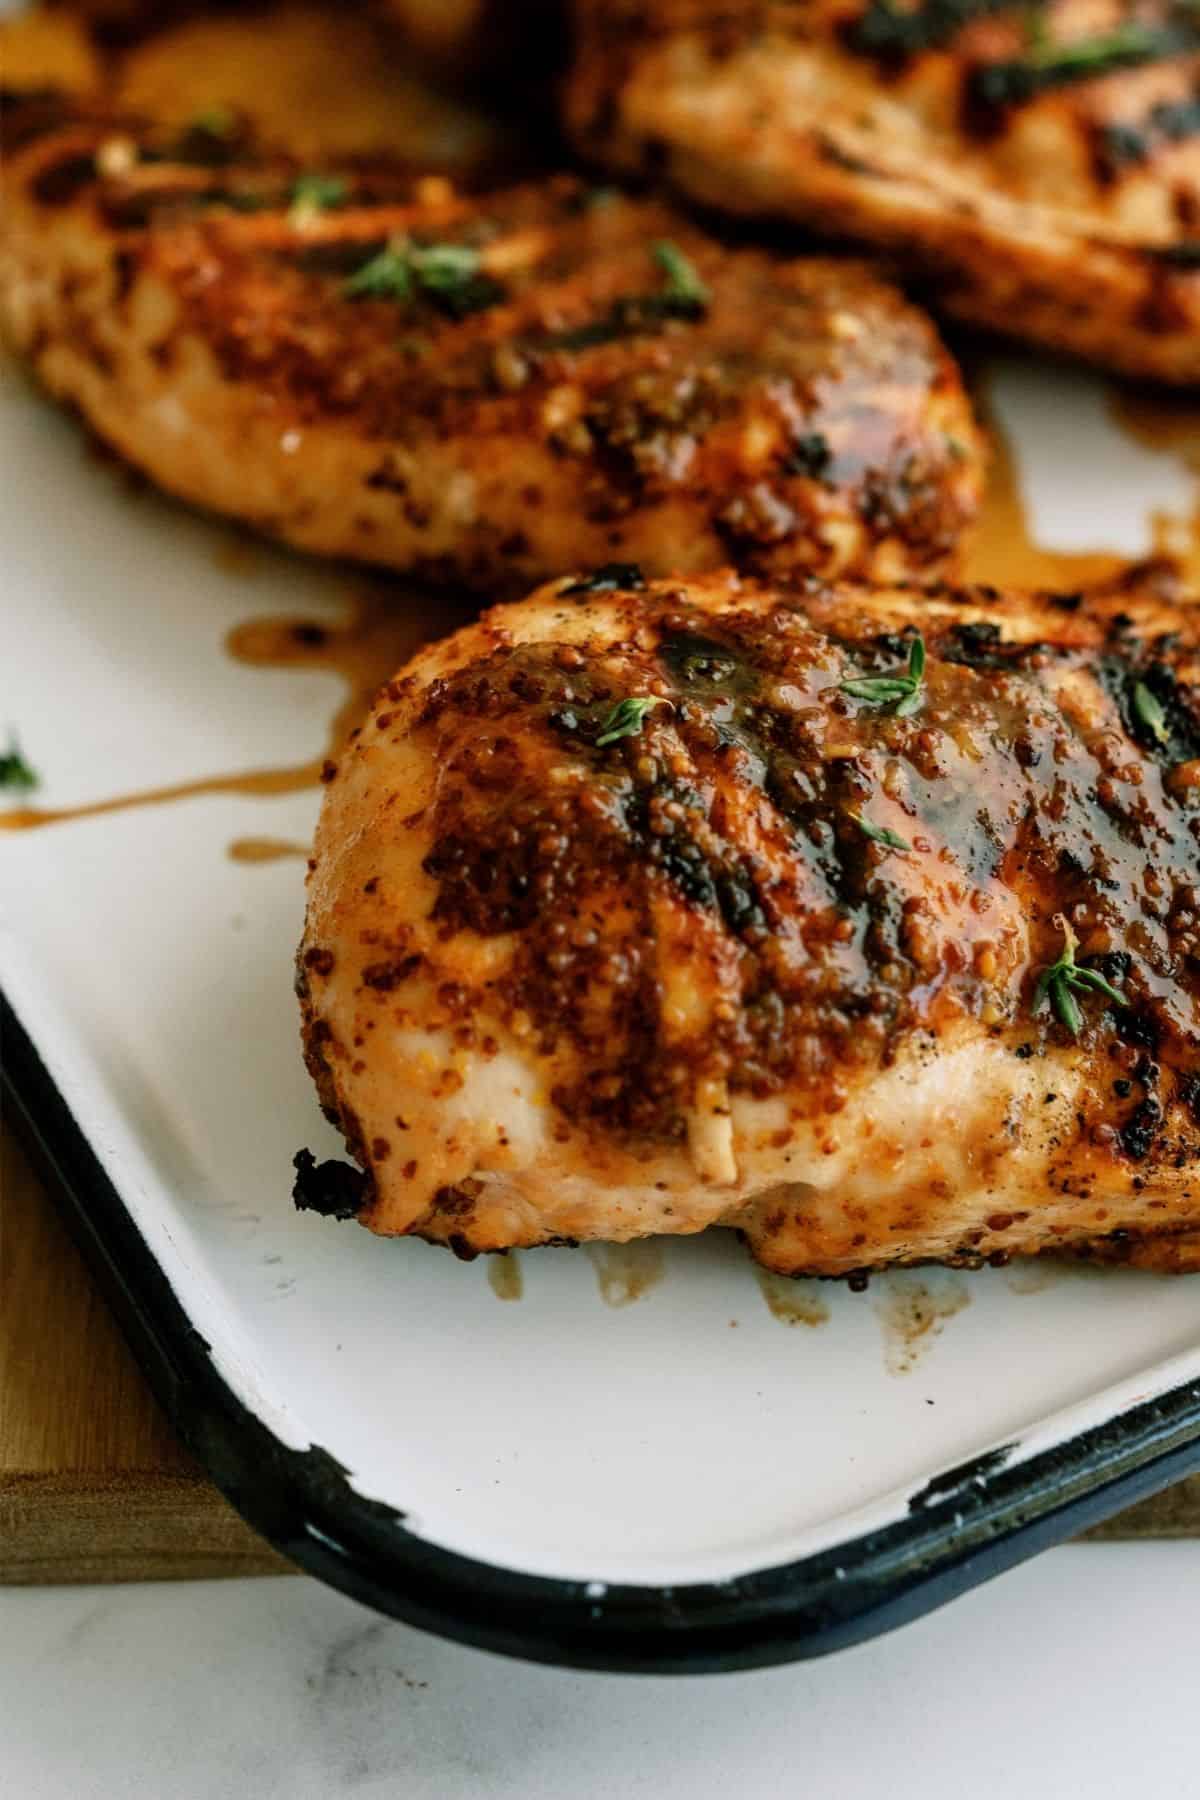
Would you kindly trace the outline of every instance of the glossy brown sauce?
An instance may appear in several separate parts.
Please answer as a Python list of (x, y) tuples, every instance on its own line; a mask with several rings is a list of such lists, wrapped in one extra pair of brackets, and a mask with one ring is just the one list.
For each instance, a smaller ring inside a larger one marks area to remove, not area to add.
[(791, 1326), (801, 1325), (816, 1327), (827, 1323), (830, 1317), (830, 1308), (817, 1282), (785, 1276), (761, 1268), (755, 1270), (756, 1278), (770, 1314), (781, 1323)]
[(519, 1301), (523, 1296), (523, 1275), (521, 1265), (515, 1252), (492, 1255), (488, 1258), (487, 1277), (490, 1288), (497, 1299), (506, 1302)]
[(1111, 1272), (1101, 1263), (1067, 1257), (1055, 1258), (1051, 1255), (1016, 1260), (1003, 1270), (1005, 1284), (1012, 1293), (1022, 1296), (1037, 1294), (1065, 1283), (1094, 1282), (1107, 1280)]
[[(60, 808), (30, 805), (0, 811), (0, 829), (29, 829), (210, 794), (267, 797), (294, 793), (317, 786), (325, 759), (339, 751), (349, 731), (360, 721), (378, 687), (426, 640), (458, 622), (445, 608), (404, 596), (383, 587), (354, 591), (345, 620), (329, 624), (290, 614), (256, 618), (234, 628), (226, 637), (226, 651), (238, 663), (262, 669), (304, 668), (326, 670), (343, 677), (346, 693), (334, 712), (321, 751), (309, 761), (279, 768), (225, 773), (107, 798), (76, 807)], [(229, 851), (239, 861), (257, 862), (288, 854), (307, 855), (307, 848), (265, 839), (235, 840)]]
[(897, 1376), (909, 1375), (940, 1334), (946, 1321), (964, 1309), (970, 1302), (970, 1294), (963, 1277), (944, 1269), (894, 1270), (882, 1276), (872, 1288), (873, 1307), (881, 1330), (887, 1373)]
[(1153, 451), (1176, 455), (1197, 479), (1191, 511), (1185, 518), (1156, 512), (1150, 520), (1155, 551), (1176, 560), (1190, 583), (1200, 585), (1200, 404), (1185, 397), (1159, 393), (1151, 397), (1123, 386), (1113, 389), (1110, 398), (1111, 413), (1120, 428), (1140, 444)]
[(591, 1244), (584, 1246), (585, 1252), (594, 1269), (601, 1299), (610, 1307), (620, 1308), (639, 1300), (660, 1283), (665, 1273), (665, 1262), (662, 1246), (656, 1240), (647, 1239), (627, 1244)]
[[(992, 459), (981, 512), (962, 555), (959, 570), (964, 580), (1006, 586), (1072, 591), (1109, 578), (1127, 566), (1127, 559), (1109, 551), (1058, 551), (1037, 542), (1021, 488), (1016, 458), (1005, 431), (988, 407), (986, 380), (978, 400), (987, 419)], [(1121, 430), (1147, 449), (1179, 457), (1196, 478), (1195, 501), (1187, 517), (1155, 512), (1148, 521), (1154, 555), (1172, 560), (1188, 580), (1200, 586), (1200, 406), (1195, 400), (1160, 392), (1150, 397), (1122, 384), (1110, 389), (1110, 415)]]
[(1063, 1263), (1041, 1257), (1015, 1261), (1003, 1270), (1003, 1282), (1010, 1292), (1022, 1297), (1035, 1295), (1046, 1291), (1060, 1284), (1069, 1272)]
[[(992, 411), (987, 421), (992, 456), (981, 513), (970, 534), (959, 569), (963, 580), (1004, 587), (1037, 588), (1067, 593), (1112, 576), (1125, 567), (1125, 558), (1106, 551), (1067, 552), (1050, 549), (1037, 542), (1021, 488), (1016, 455), (1003, 428)], [(979, 400), (987, 415), (986, 385)]]
[(255, 864), (291, 858), (307, 858), (310, 852), (310, 845), (268, 837), (247, 837), (233, 840), (229, 845), (228, 853), (231, 860), (242, 863)]

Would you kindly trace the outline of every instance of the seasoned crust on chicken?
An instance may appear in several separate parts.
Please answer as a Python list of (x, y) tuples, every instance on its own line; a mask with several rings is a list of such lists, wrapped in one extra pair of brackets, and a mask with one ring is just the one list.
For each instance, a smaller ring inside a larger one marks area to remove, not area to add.
[(54, 393), (75, 404), (99, 434), (171, 492), (239, 517), (304, 548), (508, 591), (579, 561), (640, 560), (656, 570), (706, 568), (730, 559), (770, 572), (805, 567), (889, 576), (934, 565), (950, 552), (978, 502), (982, 456), (959, 374), (926, 318), (860, 265), (827, 259), (783, 261), (759, 250), (728, 251), (658, 205), (591, 193), (567, 177), (469, 200), (436, 185), (407, 205), (387, 172), (325, 169), (314, 200), (311, 177), (228, 136), (218, 144), (79, 117), (8, 158), (8, 235), (1, 295), (7, 331)]
[(567, 103), (569, 127), (585, 152), (622, 170), (663, 172), (686, 193), (730, 212), (797, 221), (829, 235), (858, 238), (882, 247), (928, 279), (931, 296), (950, 313), (1136, 374), (1185, 385), (1200, 381), (1200, 21), (1193, 7), (1164, 0), (1064, 0), (1000, 6), (992, 0), (920, 0), (912, 7), (883, 0), (754, 0), (738, 7), (713, 0), (657, 0), (651, 7), (619, 0), (578, 0), (579, 45)]
[(1150, 585), (1117, 587), (1087, 599), (900, 587), (767, 586), (728, 573), (613, 590), (608, 582), (562, 580), (422, 651), (380, 695), (373, 714), (328, 776), (298, 966), (306, 1057), (327, 1110), (364, 1175), (335, 1164), (303, 1169), (298, 1197), (318, 1204), (341, 1168), (334, 1204), (376, 1230), (447, 1242), (462, 1253), (572, 1239), (689, 1233), (715, 1223), (740, 1228), (758, 1259), (783, 1273), (837, 1274), (876, 1265), (1086, 1249), (1106, 1258), (1195, 1267), (1200, 1246), (1200, 616)]

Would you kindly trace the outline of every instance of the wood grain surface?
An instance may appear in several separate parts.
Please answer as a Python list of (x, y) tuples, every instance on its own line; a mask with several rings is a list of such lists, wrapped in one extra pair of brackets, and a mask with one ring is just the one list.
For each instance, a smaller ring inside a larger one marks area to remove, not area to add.
[(241, 1520), (174, 1437), (84, 1265), (10, 1130), (0, 1129), (0, 1581), (11, 1583), (132, 1580), (284, 1572), (289, 1566)]
[[(84, 1265), (11, 1132), (0, 1127), (0, 1582), (21, 1584), (199, 1577), (288, 1572), (290, 1565), (253, 1533), (225, 1501), (174, 1437)], [(1200, 1536), (1200, 1478), (1195, 1478), (1133, 1508), (1089, 1535), (1097, 1538)]]

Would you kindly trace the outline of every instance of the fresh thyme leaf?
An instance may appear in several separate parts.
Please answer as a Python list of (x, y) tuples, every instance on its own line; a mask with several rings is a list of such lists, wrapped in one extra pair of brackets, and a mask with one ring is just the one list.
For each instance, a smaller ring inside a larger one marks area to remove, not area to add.
[(229, 188), (216, 188), (197, 194), (193, 203), (198, 210), (206, 210), (212, 208), (225, 208), (238, 213), (249, 214), (264, 210), (277, 204), (277, 196), (245, 189)]
[(812, 433), (799, 437), (793, 444), (784, 462), (785, 472), (801, 475), (813, 479), (820, 479), (826, 474), (832, 461), (832, 453), (826, 437), (819, 433)]
[(1127, 1004), (1125, 997), (1097, 971), (1089, 968), (1077, 967), (1074, 973), (1073, 980), (1076, 987), (1089, 987), (1102, 993), (1117, 1004), (1123, 1005)]
[(344, 293), (351, 298), (388, 298), (402, 300), (410, 299), (413, 289), (413, 277), (411, 265), (407, 252), (389, 245), (363, 264), (344, 284)]
[(589, 574), (559, 589), (560, 597), (581, 596), (595, 593), (628, 590), (636, 591), (645, 588), (645, 578), (641, 567), (634, 563), (614, 563), (601, 566)]
[(291, 214), (293, 218), (310, 215), (335, 208), (343, 204), (348, 196), (349, 188), (347, 182), (341, 177), (309, 173), (297, 177), (291, 188)]
[(664, 297), (682, 310), (699, 314), (707, 308), (711, 298), (710, 291), (701, 279), (690, 259), (671, 241), (659, 241), (654, 247), (655, 258), (666, 277)]
[(1009, 0), (925, 0), (917, 6), (897, 6), (890, 0), (869, 0), (869, 4), (846, 29), (845, 34), (851, 48), (859, 53), (887, 61), (900, 60), (949, 43), (960, 30), (974, 19), (1002, 9)]
[(21, 750), (15, 733), (10, 732), (7, 751), (0, 754), (0, 789), (29, 792), (39, 786), (39, 778), (26, 760)]
[(1024, 27), (1026, 42), (1033, 55), (1044, 53), (1048, 42), (1048, 27), (1042, 0), (1032, 0), (1023, 7)]
[(894, 716), (906, 716), (916, 711), (922, 703), (921, 691), (926, 663), (926, 650), (923, 638), (919, 634), (911, 643), (906, 672), (855, 678), (840, 683), (841, 691), (872, 704), (892, 705)]
[(236, 132), (238, 125), (237, 115), (229, 108), (222, 105), (213, 105), (192, 116), (184, 127), (188, 131), (219, 139), (229, 138)]
[(890, 849), (906, 852), (912, 849), (911, 844), (889, 828), (877, 826), (858, 813), (851, 812), (850, 816), (868, 838)]
[(411, 266), (419, 283), (428, 290), (441, 293), (452, 291), (475, 279), (480, 272), (481, 260), (479, 251), (469, 246), (449, 244), (437, 244), (429, 246), (411, 248), (408, 253)]
[(854, 697), (874, 703), (884, 703), (908, 696), (910, 688), (902, 677), (881, 676), (856, 678), (841, 683), (841, 689)]
[(618, 295), (602, 314), (577, 325), (529, 339), (529, 348), (545, 351), (583, 351), (661, 328), (665, 322), (678, 319), (695, 320), (703, 316), (711, 296), (689, 259), (671, 242), (659, 242), (653, 252), (667, 279), (657, 293)]
[(1165, 48), (1163, 30), (1129, 21), (1106, 34), (1065, 43), (1056, 43), (1045, 35), (1030, 60), (1033, 67), (1040, 72), (1071, 76), (1080, 73), (1092, 74), (1132, 60), (1138, 61), (1161, 54)]
[(594, 741), (597, 747), (604, 747), (623, 738), (640, 735), (647, 714), (655, 707), (664, 705), (671, 706), (670, 702), (659, 696), (627, 697), (614, 705), (601, 723), (601, 731)]
[(1064, 950), (1056, 962), (1042, 969), (1035, 988), (1031, 1011), (1038, 1012), (1048, 998), (1059, 1021), (1076, 1037), (1082, 1026), (1082, 1015), (1075, 996), (1091, 990), (1100, 992), (1114, 1004), (1124, 1006), (1128, 1003), (1124, 995), (1095, 970), (1081, 967), (1074, 961), (1079, 940), (1064, 915), (1060, 914), (1054, 919), (1064, 937)]
[(504, 297), (504, 289), (483, 271), (480, 252), (470, 246), (449, 244), (419, 246), (397, 239), (376, 254), (345, 282), (344, 291), (349, 298), (388, 298), (406, 302), (420, 295), (429, 299), (456, 318), (492, 305)]
[(1164, 710), (1160, 702), (1144, 682), (1139, 681), (1134, 686), (1132, 703), (1135, 716), (1140, 724), (1161, 744), (1168, 742), (1170, 735)]
[(1120, 68), (1145, 64), (1197, 48), (1196, 26), (1190, 20), (1190, 8), (1183, 7), (1179, 21), (1162, 27), (1130, 20), (1107, 34), (1065, 42), (1043, 38), (1025, 59), (980, 65), (971, 72), (969, 90), (971, 98), (985, 109), (1023, 105), (1045, 89), (1091, 79)]
[(1052, 1006), (1061, 1023), (1071, 1032), (1072, 1036), (1078, 1036), (1082, 1025), (1082, 1016), (1068, 980), (1064, 978), (1051, 984), (1050, 993)]

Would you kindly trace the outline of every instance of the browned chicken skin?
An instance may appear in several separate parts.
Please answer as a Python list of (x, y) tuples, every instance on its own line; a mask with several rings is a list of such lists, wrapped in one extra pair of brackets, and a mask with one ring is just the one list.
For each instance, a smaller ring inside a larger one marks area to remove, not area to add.
[(981, 451), (959, 375), (927, 319), (858, 264), (727, 250), (661, 206), (588, 190), (568, 177), (470, 199), (428, 182), (411, 203), (406, 182), (378, 168), (321, 171), (311, 200), (312, 177), (234, 137), (215, 143), (87, 118), (82, 111), (9, 156), (7, 258), (0, 295), (8, 332), (54, 392), (75, 403), (99, 433), (171, 491), (249, 521), (302, 547), (507, 591), (585, 560), (640, 560), (654, 570), (707, 568), (726, 560), (780, 573), (798, 566), (888, 576), (936, 565), (952, 548), (979, 498)]
[(733, 213), (788, 220), (883, 247), (926, 278), (935, 303), (960, 316), (1136, 374), (1188, 385), (1200, 381), (1200, 19), (1194, 6), (1163, 0), (1035, 0), (1032, 5), (1002, 5), (990, 0), (754, 0), (736, 6), (715, 0), (577, 0), (581, 37), (566, 110), (575, 139), (588, 154), (621, 170), (663, 172), (688, 194)]
[(373, 715), (328, 777), (299, 966), (308, 1065), (364, 1176), (305, 1169), (301, 1200), (351, 1208), (374, 1230), (446, 1241), (462, 1253), (552, 1241), (736, 1226), (771, 1269), (829, 1275), (929, 1258), (957, 1262), (1066, 1249), (1178, 1268), (1200, 1261), (1200, 1065), (1200, 618), (1144, 583), (1081, 599), (900, 587), (761, 586), (726, 572), (686, 582), (561, 581), (425, 650), (382, 692)]

